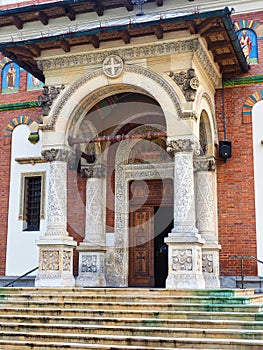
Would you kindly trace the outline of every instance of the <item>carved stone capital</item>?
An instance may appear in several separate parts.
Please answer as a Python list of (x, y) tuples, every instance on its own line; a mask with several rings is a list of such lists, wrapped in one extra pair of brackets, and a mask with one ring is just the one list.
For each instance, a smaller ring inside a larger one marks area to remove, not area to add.
[(186, 71), (182, 71), (178, 73), (175, 73), (171, 71), (168, 74), (180, 88), (184, 94), (186, 99), (189, 103), (194, 101), (196, 96), (196, 92), (200, 84), (199, 80), (197, 77), (193, 68), (191, 68)]
[(81, 175), (82, 177), (93, 178), (104, 178), (106, 173), (106, 168), (104, 164), (93, 164), (89, 165), (85, 165), (85, 167), (82, 167), (81, 171)]
[(194, 171), (214, 171), (215, 169), (215, 159), (213, 158), (209, 159), (205, 158), (195, 158), (194, 161)]
[(53, 149), (43, 150), (41, 153), (42, 156), (44, 160), (52, 162), (53, 161), (63, 161), (67, 162), (70, 157), (71, 153), (69, 150), (62, 149), (58, 149), (52, 148)]
[(191, 139), (180, 139), (174, 140), (172, 139), (167, 141), (167, 152), (175, 154), (175, 153), (182, 152), (194, 152), (194, 151), (196, 148), (197, 144)]

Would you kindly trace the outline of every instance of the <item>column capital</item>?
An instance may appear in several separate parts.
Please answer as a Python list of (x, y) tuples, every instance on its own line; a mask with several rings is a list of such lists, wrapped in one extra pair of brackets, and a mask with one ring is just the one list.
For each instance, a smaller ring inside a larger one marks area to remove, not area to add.
[(41, 153), (41, 154), (44, 159), (45, 160), (50, 162), (57, 161), (62, 161), (67, 162), (72, 155), (72, 152), (73, 151), (60, 148), (50, 148), (52, 149), (43, 150)]
[(100, 164), (92, 164), (83, 166), (81, 170), (81, 175), (82, 177), (93, 178), (104, 178), (106, 174), (106, 167), (104, 164), (98, 163)]
[(213, 158), (196, 157), (198, 158), (194, 158), (194, 163), (193, 161), (194, 167), (194, 171), (214, 171), (215, 169), (215, 160), (214, 156)]
[(199, 143), (190, 138), (183, 138), (181, 139), (168, 139), (167, 142), (167, 152), (175, 154), (181, 152), (185, 152), (190, 153), (195, 152), (196, 156), (200, 154), (200, 148)]

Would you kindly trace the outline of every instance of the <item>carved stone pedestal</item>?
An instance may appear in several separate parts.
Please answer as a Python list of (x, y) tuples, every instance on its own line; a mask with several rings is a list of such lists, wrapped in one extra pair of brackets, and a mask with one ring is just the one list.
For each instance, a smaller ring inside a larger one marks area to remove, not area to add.
[(46, 239), (44, 236), (43, 239), (38, 241), (37, 244), (39, 248), (39, 269), (38, 274), (35, 281), (35, 287), (51, 287), (56, 288), (71, 287), (75, 287), (75, 280), (72, 273), (73, 265), (73, 250), (76, 244), (71, 237), (62, 240)]
[(76, 249), (79, 251), (79, 273), (76, 282), (76, 286), (81, 287), (102, 287), (106, 286), (106, 282), (104, 273), (105, 255), (105, 248), (92, 247), (82, 244)]
[(168, 276), (166, 282), (166, 288), (171, 289), (200, 289), (205, 288), (205, 283), (202, 272), (202, 248), (204, 241), (201, 239), (199, 234), (191, 233), (186, 233), (182, 234), (178, 233), (175, 235), (169, 236), (164, 240), (168, 245), (168, 254), (169, 258), (168, 265), (169, 267), (168, 272)]
[(213, 244), (205, 243), (205, 244), (202, 250), (202, 264), (203, 274), (205, 281), (205, 285), (206, 289), (216, 289), (220, 288), (219, 271), (219, 252), (221, 248), (221, 246), (217, 244)]
[(106, 169), (102, 164), (95, 163), (97, 164), (86, 165), (82, 170), (82, 176), (87, 176), (86, 189), (86, 216), (85, 239), (77, 248), (79, 252), (79, 274), (76, 281), (76, 286), (83, 287), (101, 287), (106, 286), (105, 273), (104, 269), (106, 248), (105, 247), (105, 173)]
[(37, 276), (35, 282), (35, 287), (71, 287), (75, 286), (75, 280), (73, 274), (73, 250), (77, 244), (69, 235), (67, 231), (67, 160), (70, 153), (62, 149), (50, 149), (42, 152), (42, 156), (50, 162), (50, 169), (48, 193), (47, 222), (47, 230), (45, 236), (41, 237), (37, 244), (39, 248), (39, 267)]

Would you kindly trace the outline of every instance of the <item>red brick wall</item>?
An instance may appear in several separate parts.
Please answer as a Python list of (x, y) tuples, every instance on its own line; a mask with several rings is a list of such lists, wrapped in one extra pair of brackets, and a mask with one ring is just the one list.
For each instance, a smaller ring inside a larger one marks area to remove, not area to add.
[[(256, 228), (254, 190), (253, 155), (252, 123), (244, 123), (242, 116), (242, 112), (243, 104), (250, 95), (258, 91), (263, 89), (263, 84), (256, 84), (247, 86), (231, 88), (225, 88), (225, 109), (227, 140), (232, 140), (232, 158), (225, 162), (218, 160), (218, 211), (219, 233), (219, 242), (222, 246), (220, 257), (220, 275), (240, 275), (240, 260), (230, 258), (231, 255), (248, 255), (257, 256), (256, 237)], [(224, 140), (224, 134), (222, 104), (222, 90), (218, 90), (216, 96), (216, 114), (219, 136), (219, 140)], [(263, 74), (263, 68), (262, 64), (263, 54), (263, 40), (258, 40), (258, 64), (252, 65), (248, 73), (242, 75), (248, 77)], [(235, 16), (233, 19), (238, 21), (243, 19), (254, 20), (263, 23), (263, 12), (256, 14), (247, 14), (240, 16)], [(245, 260), (245, 275), (257, 275), (257, 265), (254, 261)]]

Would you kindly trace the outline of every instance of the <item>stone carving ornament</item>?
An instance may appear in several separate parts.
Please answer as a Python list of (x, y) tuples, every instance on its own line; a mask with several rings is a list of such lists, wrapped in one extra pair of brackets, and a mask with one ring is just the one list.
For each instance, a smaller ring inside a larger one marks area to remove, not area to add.
[(44, 251), (46, 250), (42, 251), (42, 271), (58, 271), (59, 269), (59, 251)]
[(81, 175), (82, 177), (93, 178), (104, 178), (106, 173), (106, 169), (105, 165), (101, 164), (93, 164), (91, 165), (86, 165), (81, 168)]
[(186, 152), (190, 152), (194, 151), (196, 144), (190, 139), (182, 139), (172, 140), (172, 139), (167, 141), (167, 152), (171, 153)]
[(111, 55), (107, 57), (106, 57), (103, 62), (103, 71), (105, 75), (111, 78), (116, 78), (122, 73), (123, 69), (124, 66), (123, 61), (118, 55)]
[(54, 100), (66, 86), (62, 85), (60, 86), (44, 86), (42, 95), (38, 96), (38, 105), (42, 107), (42, 114), (43, 116), (47, 116), (48, 115), (51, 108), (52, 104)]
[(202, 271), (208, 273), (212, 273), (214, 272), (213, 261), (213, 255), (211, 254), (203, 254), (202, 259)]
[(97, 256), (95, 255), (82, 255), (82, 261), (81, 268), (81, 272), (87, 272), (96, 273), (98, 269), (97, 266)]
[(192, 271), (193, 269), (193, 264), (192, 249), (174, 249), (172, 255), (172, 270), (175, 271)]
[(57, 161), (68, 161), (71, 156), (71, 150), (59, 149), (51, 148), (53, 149), (43, 150), (41, 153), (41, 154), (44, 159), (45, 160), (50, 162)]
[(186, 71), (182, 71), (178, 73), (175, 73), (171, 71), (168, 74), (176, 83), (180, 88), (184, 94), (187, 101), (192, 103), (195, 99), (197, 90), (200, 84), (199, 80), (197, 77), (193, 68), (191, 68)]

